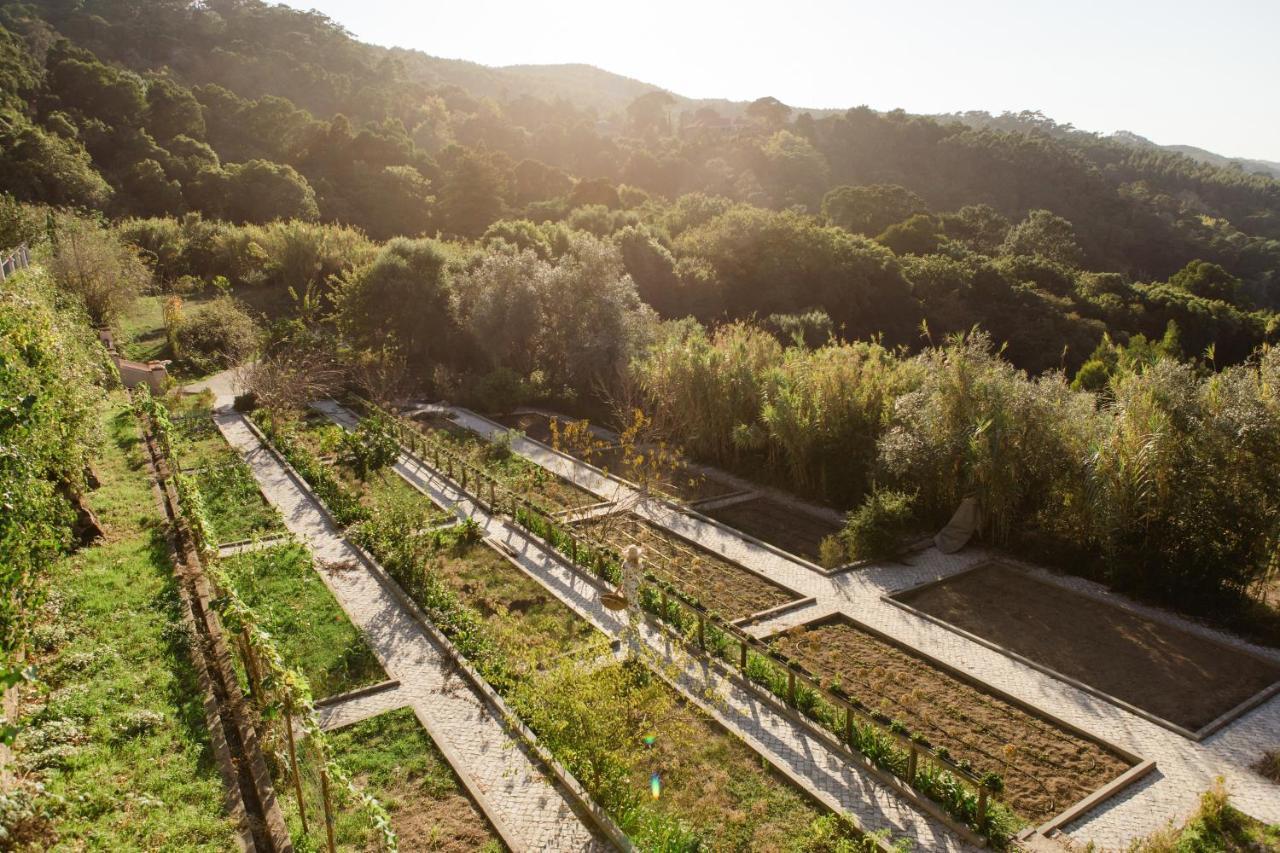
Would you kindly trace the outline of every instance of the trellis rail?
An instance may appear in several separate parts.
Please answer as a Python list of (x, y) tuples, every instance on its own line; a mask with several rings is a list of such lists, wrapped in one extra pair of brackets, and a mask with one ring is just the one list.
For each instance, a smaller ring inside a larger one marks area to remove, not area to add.
[(4, 281), (19, 270), (29, 268), (30, 262), (29, 248), (25, 242), (0, 258), (0, 281)]

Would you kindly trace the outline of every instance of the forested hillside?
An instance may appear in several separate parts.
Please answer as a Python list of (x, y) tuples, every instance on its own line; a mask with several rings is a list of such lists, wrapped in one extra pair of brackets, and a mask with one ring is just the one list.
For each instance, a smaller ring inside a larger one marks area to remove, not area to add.
[(649, 90), (612, 113), (595, 107), (647, 88), (617, 79), (604, 100), (595, 69), (495, 69), (362, 45), (321, 15), (244, 0), (91, 2), (6, 3), (0, 9), (3, 124), (0, 128), (0, 188), (19, 200), (97, 208), (114, 217), (199, 216), (247, 224), (289, 219), (351, 225), (374, 239), (429, 234), (465, 238), (558, 222), (618, 242), (642, 297), (664, 316), (694, 315), (705, 321), (825, 311), (834, 333), (852, 338), (882, 332), (888, 343), (920, 346), (922, 322), (934, 336), (979, 324), (1009, 346), (1009, 357), (1031, 371), (1081, 367), (1107, 331), (1121, 344), (1137, 333), (1157, 339), (1176, 323), (1182, 355), (1236, 363), (1277, 330), (1271, 310), (1280, 305), (1280, 181), (1033, 122), (992, 120), (984, 126), (858, 108), (828, 116), (799, 113), (769, 98), (749, 105), (738, 118)]
[[(985, 536), (1051, 552), (1130, 588), (1190, 601), (1203, 592), (1262, 590), (1277, 566), (1274, 352), (1265, 348), (1280, 332), (1280, 181), (1062, 127), (1035, 114), (937, 119), (859, 108), (815, 116), (764, 97), (731, 115), (583, 67), (496, 69), (363, 45), (323, 16), (247, 0), (46, 3), (1, 5), (0, 244), (43, 243), (96, 323), (119, 324), (118, 289), (157, 291), (165, 303), (161, 354), (196, 374), (261, 356), (256, 389), (269, 405), (290, 405), (340, 379), (381, 400), (432, 395), (499, 412), (530, 401), (595, 415), (630, 402), (646, 407), (665, 436), (701, 458), (886, 523), (902, 513), (927, 526), (940, 522), (968, 492), (985, 494)], [(70, 206), (101, 214), (99, 222), (54, 211)], [(269, 323), (262, 338), (246, 302)]]

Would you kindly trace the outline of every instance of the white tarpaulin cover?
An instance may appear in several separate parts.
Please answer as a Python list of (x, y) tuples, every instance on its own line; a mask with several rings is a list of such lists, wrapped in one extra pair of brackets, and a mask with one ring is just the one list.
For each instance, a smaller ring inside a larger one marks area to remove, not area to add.
[(968, 542), (978, 527), (979, 521), (979, 508), (975, 496), (965, 497), (948, 523), (934, 538), (934, 545), (943, 553), (953, 553), (963, 548)]

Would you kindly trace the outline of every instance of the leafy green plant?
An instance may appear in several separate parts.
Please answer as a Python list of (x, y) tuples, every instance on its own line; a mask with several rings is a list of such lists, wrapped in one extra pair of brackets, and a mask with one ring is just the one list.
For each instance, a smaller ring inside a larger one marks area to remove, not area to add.
[(867, 497), (861, 506), (850, 514), (841, 533), (847, 552), (853, 559), (882, 559), (892, 556), (901, 545), (902, 538), (910, 529), (914, 521), (913, 508), (915, 496), (902, 492), (880, 489), (875, 489)]

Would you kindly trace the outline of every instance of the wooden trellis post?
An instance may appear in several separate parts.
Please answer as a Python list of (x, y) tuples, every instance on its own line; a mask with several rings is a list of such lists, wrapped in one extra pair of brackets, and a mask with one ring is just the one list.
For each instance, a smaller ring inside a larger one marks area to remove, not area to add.
[(907, 772), (907, 780), (908, 784), (914, 784), (917, 773), (919, 751), (916, 743), (913, 740), (910, 745)]
[(285, 700), (285, 716), (288, 752), (298, 805), (300, 819), (304, 833), (309, 832), (304, 799), (296, 752), (295, 741), (293, 731), (293, 712), (291, 696), (286, 693)]
[(333, 813), (329, 779), (327, 768), (322, 757), (320, 768), (320, 775), (322, 791), (322, 797), (325, 814), (327, 844), (329, 853), (336, 853), (336, 846), (334, 830), (335, 819)]
[(845, 711), (844, 730), (846, 743), (852, 746), (853, 742), (854, 727), (853, 722), (853, 709), (851, 705), (845, 704)]
[(988, 802), (989, 794), (987, 786), (984, 784), (979, 787), (979, 796), (977, 810), (977, 824), (980, 829), (985, 824), (988, 806)]
[(741, 661), (741, 668), (745, 674), (748, 664), (748, 653), (749, 647), (745, 638), (740, 641)]
[(247, 629), (242, 628), (239, 638), (246, 671), (250, 684), (251, 695), (255, 704), (259, 704), (263, 701), (261, 682), (261, 677), (256, 657), (251, 644), (248, 639)]
[(701, 649), (705, 652), (706, 648), (705, 633), (705, 616), (699, 611), (698, 618), (698, 639)]
[(788, 701), (793, 707), (796, 703), (796, 678), (794, 670), (788, 667)]

